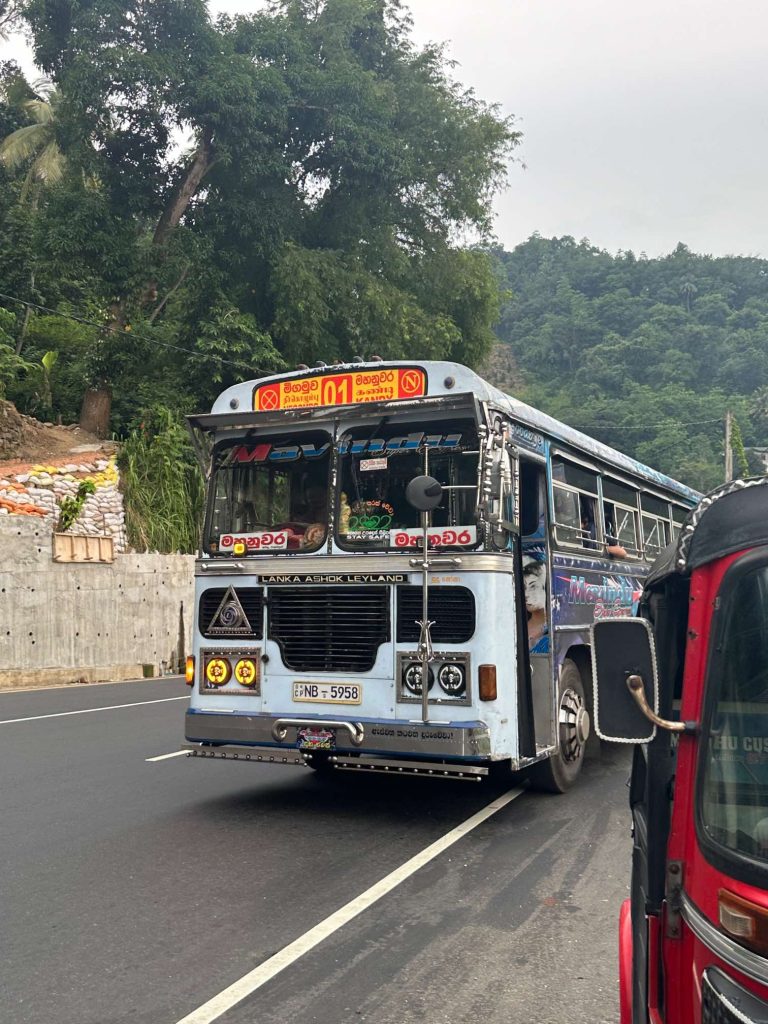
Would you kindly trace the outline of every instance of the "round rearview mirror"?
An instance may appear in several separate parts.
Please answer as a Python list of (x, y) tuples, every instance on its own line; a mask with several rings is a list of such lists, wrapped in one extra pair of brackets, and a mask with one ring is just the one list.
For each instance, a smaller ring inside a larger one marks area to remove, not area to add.
[(426, 512), (434, 510), (441, 503), (443, 491), (441, 484), (434, 478), (422, 475), (414, 478), (406, 485), (405, 495), (406, 499), (411, 506), (421, 512)]

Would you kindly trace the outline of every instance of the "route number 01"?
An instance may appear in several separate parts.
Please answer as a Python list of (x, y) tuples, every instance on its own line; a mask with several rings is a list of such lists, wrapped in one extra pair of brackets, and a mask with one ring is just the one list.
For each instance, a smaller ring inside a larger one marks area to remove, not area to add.
[(324, 405), (348, 404), (349, 400), (349, 378), (345, 376), (338, 381), (332, 379), (328, 379), (323, 382), (323, 387), (322, 396)]

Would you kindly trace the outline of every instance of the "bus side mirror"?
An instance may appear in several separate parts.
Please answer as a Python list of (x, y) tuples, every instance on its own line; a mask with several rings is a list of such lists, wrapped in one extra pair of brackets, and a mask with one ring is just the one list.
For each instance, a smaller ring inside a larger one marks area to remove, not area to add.
[[(656, 726), (642, 709), (641, 704), (645, 703), (648, 710), (658, 714), (658, 677), (654, 642), (650, 624), (643, 618), (622, 618), (602, 620), (591, 625), (594, 705), (594, 723), (597, 734), (603, 740), (620, 743), (648, 743), (656, 737)], [(628, 685), (630, 677), (635, 688), (640, 685), (637, 679), (642, 680), (645, 701), (638, 700)]]

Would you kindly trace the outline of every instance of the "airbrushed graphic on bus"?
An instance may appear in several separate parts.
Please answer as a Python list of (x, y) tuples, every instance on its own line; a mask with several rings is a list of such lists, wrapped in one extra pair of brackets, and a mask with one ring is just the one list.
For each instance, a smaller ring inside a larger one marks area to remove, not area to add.
[[(568, 627), (568, 632), (560, 636), (554, 651), (556, 664), (560, 665), (572, 644), (590, 644), (589, 628), (594, 621), (636, 616), (647, 569), (639, 566), (636, 574), (606, 573), (604, 561), (578, 559), (556, 556), (553, 565), (552, 596), (552, 613), (554, 627)], [(583, 626), (583, 632), (573, 630), (578, 626)]]

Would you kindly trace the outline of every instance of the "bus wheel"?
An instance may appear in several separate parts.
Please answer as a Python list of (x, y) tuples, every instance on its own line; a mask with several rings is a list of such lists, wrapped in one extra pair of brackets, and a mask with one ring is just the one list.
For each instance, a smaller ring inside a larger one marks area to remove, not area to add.
[(558, 752), (545, 761), (539, 762), (529, 770), (529, 777), (533, 788), (546, 792), (563, 793), (573, 785), (581, 771), (590, 730), (590, 723), (581, 676), (577, 666), (572, 660), (565, 659), (560, 676), (558, 711)]

